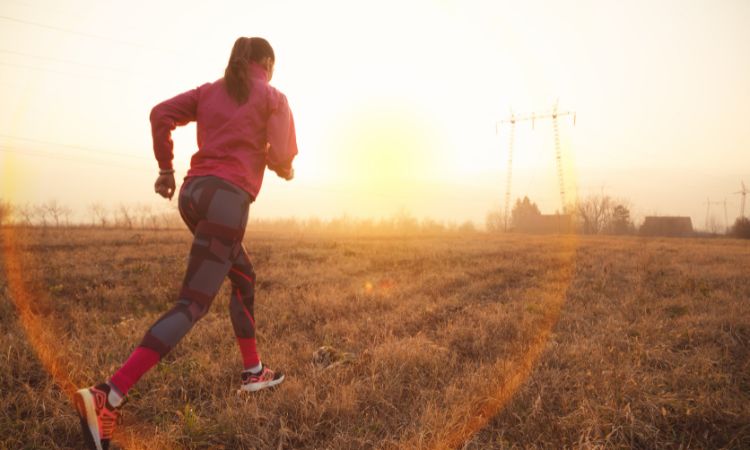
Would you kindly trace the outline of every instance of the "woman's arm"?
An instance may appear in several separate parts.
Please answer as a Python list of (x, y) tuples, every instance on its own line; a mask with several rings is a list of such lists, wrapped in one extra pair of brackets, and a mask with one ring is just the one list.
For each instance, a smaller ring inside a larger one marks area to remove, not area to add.
[(290, 180), (293, 176), (292, 162), (298, 151), (293, 116), (289, 107), (287, 99), (281, 92), (275, 92), (277, 94), (271, 109), (271, 113), (267, 124), (268, 150), (266, 156), (266, 160), (267, 166), (281, 177)]
[(178, 95), (157, 105), (151, 110), (150, 117), (152, 132), (154, 154), (158, 162), (160, 169), (165, 170), (172, 169), (173, 151), (173, 142), (171, 138), (171, 132), (178, 126), (185, 125), (191, 121), (196, 120), (198, 97), (198, 93), (199, 87)]

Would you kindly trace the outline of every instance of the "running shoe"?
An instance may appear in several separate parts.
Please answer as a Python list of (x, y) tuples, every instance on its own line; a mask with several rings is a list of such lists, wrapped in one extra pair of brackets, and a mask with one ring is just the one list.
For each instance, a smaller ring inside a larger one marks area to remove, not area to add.
[(74, 396), (74, 401), (79, 417), (85, 441), (88, 446), (91, 450), (108, 450), (114, 429), (120, 416), (119, 408), (113, 407), (108, 400), (108, 396), (111, 388), (108, 384), (104, 383), (92, 387), (78, 390)]
[(242, 383), (240, 391), (245, 391), (254, 392), (265, 388), (269, 388), (279, 384), (284, 381), (284, 376), (282, 373), (273, 371), (264, 365), (259, 373), (255, 374), (248, 371), (242, 371)]

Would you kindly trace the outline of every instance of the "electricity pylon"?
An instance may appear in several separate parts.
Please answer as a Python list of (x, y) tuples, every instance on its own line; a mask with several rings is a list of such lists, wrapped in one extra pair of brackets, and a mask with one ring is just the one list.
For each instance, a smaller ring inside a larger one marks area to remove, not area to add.
[(709, 231), (709, 219), (710, 215), (711, 205), (715, 205), (719, 206), (723, 205), (724, 210), (725, 226), (725, 234), (728, 230), (728, 221), (727, 202), (726, 197), (723, 202), (715, 201), (711, 201), (708, 197), (706, 203), (707, 206), (705, 223), (706, 231)]
[(561, 151), (558, 118), (565, 116), (572, 116), (574, 127), (576, 123), (576, 112), (572, 111), (559, 111), (557, 102), (556, 101), (551, 111), (545, 112), (538, 114), (534, 112), (530, 114), (520, 115), (516, 115), (511, 111), (510, 116), (496, 123), (496, 133), (499, 132), (499, 127), (504, 124), (510, 124), (508, 159), (508, 165), (506, 179), (505, 206), (504, 211), (505, 228), (507, 232), (509, 219), (511, 190), (512, 184), (512, 168), (513, 150), (515, 135), (515, 127), (517, 122), (524, 121), (530, 121), (534, 130), (536, 120), (551, 119), (553, 127), (555, 150), (555, 156), (557, 168), (559, 187), (559, 191), (561, 202), (561, 211), (565, 212), (567, 208), (564, 178), (564, 171)]
[(742, 200), (740, 210), (740, 217), (743, 218), (745, 217), (745, 206), (746, 196), (750, 191), (746, 187), (744, 183), (744, 181), (741, 182), (742, 189), (739, 191), (732, 193), (734, 194), (738, 194), (742, 196)]

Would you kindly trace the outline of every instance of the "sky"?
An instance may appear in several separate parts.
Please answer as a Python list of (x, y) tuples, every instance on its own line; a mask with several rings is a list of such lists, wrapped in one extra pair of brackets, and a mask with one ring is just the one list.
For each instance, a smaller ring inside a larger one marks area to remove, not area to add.
[[(172, 1), (152, 2), (1, 0), (0, 15), (0, 197), (18, 203), (56, 200), (72, 207), (83, 220), (89, 204), (150, 204), (157, 208), (177, 208), (152, 192), (158, 168), (153, 158), (148, 113), (156, 103), (221, 76), (234, 40), (240, 36), (264, 36), (273, 44), (277, 58), (272, 84), (287, 95), (295, 117), (300, 154), (295, 161), (295, 179), (289, 183), (268, 172), (260, 195), (251, 208), (251, 217), (386, 217), (406, 211), (419, 218), (483, 224), (487, 212), (503, 207), (508, 169), (510, 125), (497, 123), (512, 114), (541, 114), (554, 108), (575, 113), (558, 119), (566, 201), (603, 193), (629, 203), (635, 219), (651, 214), (691, 216), (697, 229), (705, 226), (708, 198), (712, 219), (724, 225), (724, 200), (730, 223), (739, 213), (741, 179), (750, 186), (750, 7), (747, 0), (701, 1), (452, 1), (248, 1), (206, 2)], [(516, 123), (514, 131), (511, 198), (527, 195), (547, 214), (561, 209), (552, 120)], [(175, 167), (181, 180), (196, 149), (193, 123), (175, 131)]]

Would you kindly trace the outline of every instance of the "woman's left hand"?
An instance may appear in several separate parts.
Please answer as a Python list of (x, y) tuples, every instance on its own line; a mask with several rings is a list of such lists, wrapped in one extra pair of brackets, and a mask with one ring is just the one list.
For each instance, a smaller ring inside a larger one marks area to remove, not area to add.
[(171, 200), (176, 188), (176, 184), (174, 174), (165, 174), (163, 175), (159, 175), (154, 185), (155, 192), (163, 197)]

